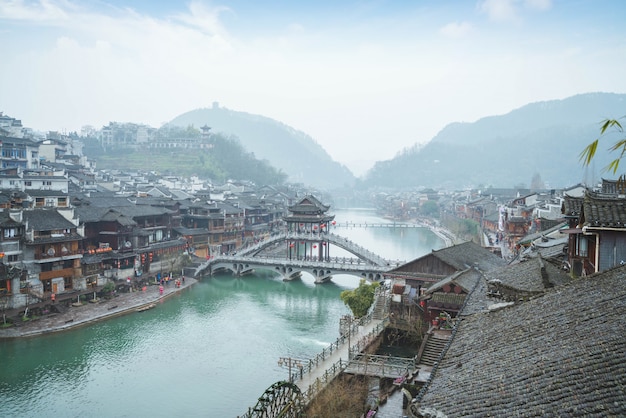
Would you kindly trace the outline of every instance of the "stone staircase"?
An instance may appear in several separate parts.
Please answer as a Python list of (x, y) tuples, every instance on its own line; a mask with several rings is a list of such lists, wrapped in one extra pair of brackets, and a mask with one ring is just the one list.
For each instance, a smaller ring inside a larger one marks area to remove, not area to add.
[(372, 311), (372, 318), (375, 320), (383, 320), (387, 315), (389, 308), (390, 297), (388, 293), (383, 291), (378, 292), (379, 288), (375, 297), (374, 305)]
[(427, 340), (419, 360), (419, 366), (432, 366), (438, 360), (441, 353), (445, 347), (449, 339), (445, 337), (439, 337), (432, 333)]

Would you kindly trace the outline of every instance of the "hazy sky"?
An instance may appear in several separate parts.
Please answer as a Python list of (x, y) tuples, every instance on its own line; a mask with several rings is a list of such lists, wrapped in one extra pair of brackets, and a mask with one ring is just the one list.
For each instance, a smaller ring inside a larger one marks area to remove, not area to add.
[(626, 2), (619, 0), (461, 0), (267, 1), (190, 1), (46, 0), (36, 1), (0, 0), (0, 111), (37, 130), (75, 131), (88, 124), (99, 128), (111, 121), (145, 123), (156, 127), (191, 109), (210, 107), (215, 100), (223, 107), (270, 117), (311, 135), (332, 157), (360, 175), (376, 161), (391, 158), (400, 150), (429, 140), (450, 121), (473, 121), (489, 115), (503, 114), (531, 102), (559, 99), (586, 92), (626, 92)]

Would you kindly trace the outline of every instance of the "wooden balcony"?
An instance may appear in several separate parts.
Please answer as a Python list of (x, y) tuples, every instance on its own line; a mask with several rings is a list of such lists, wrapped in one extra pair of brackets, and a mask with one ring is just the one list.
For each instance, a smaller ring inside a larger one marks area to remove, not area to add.
[(49, 254), (46, 252), (39, 252), (35, 253), (35, 260), (39, 260), (54, 259), (70, 256), (73, 256), (83, 254), (83, 250), (76, 250), (74, 251), (67, 251), (63, 252), (61, 251), (57, 251), (56, 250), (54, 254)]
[(42, 280), (48, 280), (59, 277), (73, 277), (74, 273), (74, 268), (67, 268), (63, 269), (55, 270), (45, 272), (41, 272), (39, 275), (39, 279)]

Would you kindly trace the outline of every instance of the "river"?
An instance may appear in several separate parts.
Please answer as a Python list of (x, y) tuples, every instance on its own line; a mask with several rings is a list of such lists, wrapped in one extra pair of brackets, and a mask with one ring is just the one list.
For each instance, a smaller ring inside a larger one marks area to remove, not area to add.
[[(53, 335), (0, 342), (0, 417), (37, 417), (44, 416), (67, 417), (91, 416), (106, 417), (235, 417), (244, 413), (272, 383), (288, 378), (288, 370), (278, 365), (279, 357), (309, 359), (338, 338), (339, 317), (350, 312), (339, 298), (341, 291), (357, 287), (359, 279), (352, 276), (338, 275), (329, 283), (317, 285), (305, 274), (300, 281), (285, 282), (271, 272), (260, 272), (241, 278), (225, 275), (205, 278), (194, 286), (151, 310), (112, 319), (86, 327)], [(426, 228), (350, 228), (334, 226), (332, 232), (344, 236), (387, 259), (396, 260), (411, 260), (443, 246), (443, 242)], [(368, 210), (335, 210), (337, 224), (348, 222), (388, 223)]]

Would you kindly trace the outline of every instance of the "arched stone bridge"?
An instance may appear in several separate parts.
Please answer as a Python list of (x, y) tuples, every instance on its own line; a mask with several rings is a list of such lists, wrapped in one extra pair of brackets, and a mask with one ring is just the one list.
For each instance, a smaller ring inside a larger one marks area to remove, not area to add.
[(266, 249), (271, 247), (280, 242), (295, 241), (325, 241), (349, 252), (365, 262), (382, 267), (388, 265), (389, 262), (376, 254), (342, 236), (330, 233), (321, 232), (308, 234), (298, 233), (285, 233), (273, 235), (266, 239), (254, 245), (238, 250), (238, 255), (247, 256), (255, 256), (260, 254)]
[(281, 274), (284, 280), (291, 280), (299, 277), (302, 272), (306, 272), (312, 275), (317, 283), (323, 283), (329, 281), (334, 274), (348, 274), (358, 276), (370, 281), (379, 281), (383, 279), (383, 273), (395, 267), (390, 265), (382, 267), (362, 262), (358, 259), (347, 258), (337, 258), (330, 261), (320, 261), (290, 260), (278, 258), (254, 257), (237, 256), (218, 256), (202, 264), (196, 271), (196, 276), (200, 275), (213, 274), (218, 272), (229, 271), (238, 276), (249, 274), (256, 270), (268, 270)]
[[(236, 255), (218, 255), (205, 262), (196, 269), (196, 276), (216, 273), (222, 271), (230, 271), (236, 275), (245, 275), (259, 269), (270, 270), (281, 274), (284, 280), (291, 280), (300, 276), (303, 271), (313, 275), (317, 284), (329, 281), (333, 274), (348, 274), (358, 276), (370, 281), (378, 281), (383, 279), (383, 273), (397, 266), (397, 263), (390, 262), (343, 237), (331, 233), (307, 234), (288, 233), (273, 236), (252, 246), (239, 250)], [(263, 250), (270, 248), (281, 242), (287, 242), (291, 240), (302, 241), (323, 241), (337, 246), (353, 254), (357, 258), (333, 257), (323, 260), (312, 258), (291, 259), (278, 257), (274, 255), (263, 255)]]

